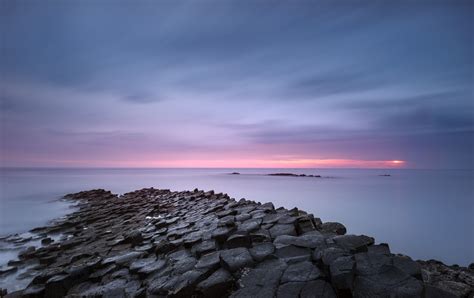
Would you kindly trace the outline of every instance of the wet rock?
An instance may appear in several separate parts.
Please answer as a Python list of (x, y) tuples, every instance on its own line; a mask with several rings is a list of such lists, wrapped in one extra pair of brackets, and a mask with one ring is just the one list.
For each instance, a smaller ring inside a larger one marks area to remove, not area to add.
[(374, 242), (374, 238), (363, 235), (358, 236), (354, 235), (340, 235), (342, 236), (337, 236), (333, 238), (334, 242), (338, 245), (353, 252), (362, 252), (367, 251), (367, 246), (372, 245)]
[(311, 250), (308, 248), (299, 247), (292, 245), (288, 245), (276, 249), (276, 250), (275, 254), (281, 259), (288, 263), (292, 263), (297, 262), (310, 260), (311, 258)]
[(333, 233), (339, 235), (345, 235), (347, 231), (344, 225), (340, 223), (336, 222), (325, 222), (327, 223), (323, 223), (320, 228), (320, 231), (324, 233)]
[(312, 234), (308, 234), (306, 235), (296, 236), (284, 235), (278, 236), (274, 241), (275, 246), (278, 247), (289, 245), (299, 246), (300, 247), (315, 248), (324, 244), (325, 244), (325, 239), (322, 235)]
[(245, 274), (241, 278), (238, 282), (240, 288), (231, 295), (231, 297), (274, 297), (278, 286), (280, 278), (286, 268), (286, 263), (279, 260), (267, 260), (260, 264), (255, 268), (251, 269)]
[(201, 257), (197, 263), (196, 266), (197, 269), (208, 268), (218, 269), (220, 262), (220, 252), (216, 251), (218, 252), (212, 252), (208, 254), (201, 256)]
[(228, 271), (234, 272), (239, 269), (243, 267), (249, 267), (254, 265), (254, 262), (247, 248), (235, 248), (221, 251), (220, 257), (221, 257), (222, 264)]
[(385, 243), (380, 243), (382, 244), (368, 246), (368, 252), (374, 254), (382, 254), (389, 255), (391, 254), (389, 246)]
[(176, 297), (191, 297), (194, 291), (195, 286), (209, 276), (209, 271), (203, 270), (192, 270), (186, 272), (179, 276), (171, 292), (171, 296)]
[(5, 267), (0, 267), (0, 277), (10, 274), (11, 274), (17, 271), (18, 269), (17, 267), (13, 266), (7, 266)]
[(367, 276), (356, 276), (354, 284), (354, 292), (353, 290), (354, 297), (386, 297), (390, 296), (399, 297), (421, 297), (423, 290), (423, 285), (419, 280), (408, 276), (396, 267), (391, 266), (378, 274)]
[(228, 238), (232, 231), (233, 230), (227, 227), (220, 227), (216, 229), (215, 229), (213, 233), (212, 232), (212, 237), (218, 241), (219, 243), (223, 243)]
[(331, 285), (327, 282), (323, 280), (316, 280), (314, 281), (306, 282), (300, 293), (300, 297), (303, 298), (317, 297), (326, 298), (335, 298), (337, 297)]
[(287, 235), (296, 236), (296, 232), (295, 228), (293, 224), (275, 224), (269, 231), (272, 238), (275, 238), (282, 235)]
[(103, 265), (107, 265), (111, 263), (115, 263), (119, 265), (124, 265), (131, 262), (136, 259), (141, 258), (139, 257), (143, 256), (143, 252), (132, 251), (130, 252), (125, 252), (116, 256), (111, 257), (107, 258), (103, 261)]
[(237, 213), (237, 211), (232, 209), (230, 209), (216, 213), (216, 215), (218, 218), (222, 218), (230, 215), (236, 215)]
[(49, 237), (47, 237), (41, 240), (41, 242), (42, 245), (47, 245), (52, 243), (53, 242), (55, 241), (51, 238)]
[(352, 256), (342, 256), (339, 257), (331, 263), (329, 268), (331, 281), (332, 284), (336, 289), (339, 293), (351, 294), (350, 293), (352, 290), (355, 273), (355, 262)]
[(226, 247), (228, 248), (247, 247), (247, 248), (251, 246), (251, 242), (249, 237), (247, 235), (235, 234), (229, 237), (226, 242)]
[(231, 274), (227, 270), (223, 269), (219, 269), (210, 276), (205, 280), (201, 282), (197, 285), (197, 290), (205, 297), (222, 297), (229, 293), (232, 287), (234, 280)]
[(316, 227), (313, 222), (311, 217), (307, 216), (302, 217), (298, 218), (296, 226), (297, 227), (297, 231), (299, 235), (316, 230)]
[(289, 282), (279, 286), (276, 295), (277, 298), (298, 297), (299, 297), (301, 290), (305, 284), (304, 282)]
[(253, 259), (257, 261), (258, 262), (260, 262), (264, 260), (270, 256), (275, 252), (275, 246), (270, 242), (262, 242), (264, 243), (257, 244), (250, 248), (249, 251)]
[(216, 242), (215, 240), (207, 240), (197, 244), (193, 247), (193, 250), (196, 254), (199, 257), (204, 254), (214, 251), (217, 249)]
[(165, 267), (167, 263), (165, 259), (159, 259), (154, 262), (146, 265), (139, 269), (138, 272), (141, 276), (145, 275), (145, 276), (157, 271), (158, 271)]
[(254, 243), (267, 242), (271, 240), (270, 232), (266, 230), (257, 230), (259, 231), (252, 232), (249, 236), (252, 242)]
[(129, 243), (133, 245), (134, 246), (141, 244), (143, 240), (143, 238), (142, 233), (136, 230), (128, 233), (124, 236), (124, 243)]
[(174, 272), (177, 274), (181, 274), (190, 270), (193, 269), (197, 262), (197, 260), (193, 257), (185, 257), (187, 258), (178, 259), (173, 265)]
[(421, 266), (417, 262), (413, 261), (410, 257), (401, 255), (395, 255), (397, 256), (393, 256), (392, 261), (393, 261), (393, 265), (407, 274), (416, 278), (421, 279)]
[(129, 267), (131, 272), (136, 272), (143, 268), (144, 267), (148, 266), (156, 262), (156, 257), (153, 256), (153, 257), (146, 258), (133, 261), (130, 265)]
[(261, 219), (249, 219), (241, 224), (240, 226), (239, 224), (238, 231), (240, 231), (246, 233), (247, 233), (258, 230), (260, 227)]
[[(45, 296), (45, 290), (44, 285), (30, 285), (20, 294), (24, 297), (41, 297)], [(8, 295), (7, 297), (9, 297)]]
[(292, 282), (305, 282), (317, 279), (322, 275), (319, 269), (309, 261), (304, 261), (298, 263), (290, 264), (286, 269), (283, 274), (281, 278), (281, 283)]
[(243, 222), (251, 218), (251, 215), (247, 213), (243, 213), (243, 214), (236, 215), (235, 217), (235, 221), (239, 222)]
[[(243, 199), (237, 202), (225, 194), (195, 190), (191, 192), (174, 192), (149, 188), (125, 194), (120, 198), (102, 190), (95, 190), (69, 195), (69, 199), (81, 200), (78, 211), (46, 227), (35, 230), (42, 235), (34, 236), (30, 240), (41, 240), (54, 233), (64, 233), (59, 241), (35, 249), (30, 248), (22, 252), (20, 261), (8, 263), (19, 268), (30, 268), (20, 274), (20, 278), (34, 278), (28, 288), (22, 292), (10, 293), (10, 297), (28, 296), (75, 297), (91, 296), (122, 297), (166, 296), (183, 297), (197, 296), (274, 297), (335, 297), (337, 291), (338, 296), (369, 297), (389, 296), (408, 297), (424, 295), (428, 297), (468, 297), (473, 294), (474, 277), (471, 269), (458, 266), (448, 266), (436, 261), (414, 261), (408, 257), (391, 254), (387, 244), (374, 245), (374, 240), (366, 236), (346, 235), (345, 227), (338, 223), (322, 223), (320, 219), (297, 208), (287, 210), (281, 207), (276, 210), (271, 203), (261, 204)], [(24, 243), (24, 237), (12, 236), (3, 239), (20, 245)], [(0, 274), (5, 276), (15, 269), (3, 268)]]

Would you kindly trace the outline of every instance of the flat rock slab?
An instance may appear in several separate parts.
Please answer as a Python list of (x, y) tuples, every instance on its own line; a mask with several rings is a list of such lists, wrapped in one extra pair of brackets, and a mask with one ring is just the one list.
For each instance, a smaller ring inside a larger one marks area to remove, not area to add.
[(249, 252), (248, 248), (235, 248), (221, 251), (220, 255), (223, 266), (227, 269), (232, 272), (236, 271), (241, 268), (245, 267), (249, 267), (254, 265), (254, 261)]

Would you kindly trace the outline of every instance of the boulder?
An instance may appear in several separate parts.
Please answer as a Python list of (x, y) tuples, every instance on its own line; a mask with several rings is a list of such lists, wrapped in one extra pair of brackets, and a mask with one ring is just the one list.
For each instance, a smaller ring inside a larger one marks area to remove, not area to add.
[(370, 245), (374, 244), (374, 238), (363, 235), (358, 236), (356, 235), (340, 235), (342, 236), (337, 236), (333, 238), (334, 242), (339, 246), (350, 251), (355, 253), (358, 252), (362, 252), (367, 251), (367, 247)]
[(324, 233), (332, 233), (338, 235), (345, 235), (347, 231), (344, 225), (340, 223), (336, 222), (325, 222), (327, 223), (323, 223), (320, 227), (320, 231)]

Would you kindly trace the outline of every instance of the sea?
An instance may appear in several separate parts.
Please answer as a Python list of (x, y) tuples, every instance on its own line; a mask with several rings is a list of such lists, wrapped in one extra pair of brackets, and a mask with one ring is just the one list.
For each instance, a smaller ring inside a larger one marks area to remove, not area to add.
[[(41, 226), (74, 210), (70, 203), (60, 199), (65, 194), (84, 190), (102, 188), (120, 195), (137, 189), (151, 187), (178, 191), (200, 189), (226, 193), (236, 199), (244, 198), (261, 202), (273, 202), (275, 207), (300, 208), (325, 221), (335, 221), (343, 223), (350, 234), (363, 234), (374, 237), (377, 243), (389, 243), (392, 252), (409, 255), (414, 259), (437, 259), (449, 265), (455, 264), (466, 266), (474, 261), (474, 170), (360, 169), (162, 169), (81, 169), (63, 168), (47, 169), (5, 168), (0, 170), (0, 238), (13, 234), (25, 235), (32, 228)], [(0, 266), (15, 258), (21, 247), (0, 247)], [(269, 173), (287, 173), (321, 175), (321, 178), (303, 177), (268, 176)], [(231, 175), (237, 171), (240, 175)]]

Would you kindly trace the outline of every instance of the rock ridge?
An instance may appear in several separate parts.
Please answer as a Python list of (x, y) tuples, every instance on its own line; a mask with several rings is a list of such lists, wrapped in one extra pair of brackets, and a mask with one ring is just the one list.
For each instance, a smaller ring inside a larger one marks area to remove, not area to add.
[[(387, 244), (375, 244), (374, 238), (363, 235), (347, 235), (344, 225), (334, 222), (323, 223), (320, 219), (299, 209), (275, 208), (271, 202), (263, 204), (243, 199), (238, 201), (225, 194), (199, 190), (189, 191), (176, 191), (148, 188), (118, 196), (102, 189), (91, 190), (66, 195), (65, 199), (78, 202), (78, 210), (46, 227), (34, 228), (32, 232), (42, 236), (41, 246), (28, 248), (19, 254), (19, 260), (9, 262), (9, 268), (0, 272), (1, 278), (18, 270), (23, 270), (22, 276), (31, 281), (25, 289), (11, 293), (1, 290), (0, 296), (11, 297), (474, 297), (474, 271), (472, 267), (447, 266), (437, 261), (414, 261), (408, 256), (392, 254)], [(58, 232), (63, 236), (59, 242), (51, 240)]]

